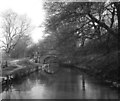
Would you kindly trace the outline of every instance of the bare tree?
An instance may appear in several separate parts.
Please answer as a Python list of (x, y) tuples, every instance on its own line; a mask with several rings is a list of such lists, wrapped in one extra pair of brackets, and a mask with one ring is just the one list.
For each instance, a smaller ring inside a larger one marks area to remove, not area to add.
[(30, 26), (31, 28), (30, 24), (30, 20), (24, 15), (19, 15), (11, 10), (8, 10), (2, 14), (2, 22), (3, 20), (1, 28), (2, 32), (2, 40), (0, 40), (2, 43), (2, 47), (1, 47), (5, 52), (5, 53), (9, 54), (11, 50), (15, 49), (14, 48), (22, 37), (26, 34), (28, 34), (28, 31), (30, 31)]
[[(0, 48), (3, 48), (1, 49), (5, 52), (6, 56), (6, 59), (9, 57), (10, 53), (10, 51), (11, 53), (13, 49), (14, 51), (15, 46), (19, 43), (20, 39), (29, 33), (30, 33), (31, 29), (32, 28), (30, 23), (30, 19), (29, 19), (24, 15), (19, 15), (15, 12), (12, 11), (12, 10), (8, 10), (2, 14), (2, 22), (3, 20), (2, 24), (1, 29), (0, 29), (2, 33), (0, 33), (2, 36), (1, 40), (0, 41), (2, 44), (2, 46)], [(7, 64), (7, 60), (6, 60), (5, 67), (9, 66)]]

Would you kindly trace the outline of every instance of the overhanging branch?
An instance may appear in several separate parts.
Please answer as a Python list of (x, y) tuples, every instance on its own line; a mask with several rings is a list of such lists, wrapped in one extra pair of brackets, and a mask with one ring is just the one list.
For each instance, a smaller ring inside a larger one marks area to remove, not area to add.
[(115, 32), (103, 22), (100, 21), (91, 14), (89, 13), (88, 15), (93, 21), (97, 23), (102, 27), (106, 29), (110, 34), (117, 38), (118, 37), (118, 33)]

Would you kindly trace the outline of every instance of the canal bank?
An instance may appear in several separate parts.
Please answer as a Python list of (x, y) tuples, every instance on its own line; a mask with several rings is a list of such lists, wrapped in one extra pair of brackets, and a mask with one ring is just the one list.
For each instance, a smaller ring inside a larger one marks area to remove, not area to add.
[(15, 62), (14, 66), (13, 64), (7, 67), (2, 69), (2, 73), (1, 82), (0, 83), (2, 83), (2, 85), (7, 84), (8, 84), (14, 80), (18, 80), (19, 78), (23, 78), (23, 77), (28, 75), (33, 72), (38, 71), (36, 70), (42, 69), (42, 64), (30, 62), (28, 59), (23, 59), (25, 60), (18, 61), (17, 63)]
[(120, 52), (117, 51), (113, 52), (112, 52), (108, 54), (94, 54), (86, 56), (80, 57), (78, 60), (80, 61), (75, 65), (73, 66), (83, 71), (91, 76), (93, 76), (97, 78), (102, 80), (110, 86), (113, 87), (118, 88), (116, 89), (120, 88), (120, 83), (118, 82), (120, 79), (118, 73), (119, 75), (119, 69), (118, 54)]

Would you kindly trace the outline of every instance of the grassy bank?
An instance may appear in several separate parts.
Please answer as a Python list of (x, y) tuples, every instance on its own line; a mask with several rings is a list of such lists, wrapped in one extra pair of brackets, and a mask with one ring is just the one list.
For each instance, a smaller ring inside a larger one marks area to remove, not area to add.
[(23, 59), (19, 60), (15, 60), (9, 61), (9, 63), (8, 67), (4, 68), (2, 68), (2, 73), (3, 81), (6, 81), (4, 80), (9, 81), (7, 79), (11, 80), (15, 79), (19, 80), (17, 79), (20, 78), (29, 74), (30, 73), (35, 71), (41, 68), (41, 65), (36, 63), (31, 62), (27, 59)]

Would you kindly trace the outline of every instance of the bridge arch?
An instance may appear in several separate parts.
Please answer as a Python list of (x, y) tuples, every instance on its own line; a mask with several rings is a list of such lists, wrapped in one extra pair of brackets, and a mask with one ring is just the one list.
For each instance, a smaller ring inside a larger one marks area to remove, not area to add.
[(49, 63), (55, 63), (59, 62), (58, 57), (55, 55), (46, 55), (48, 56), (44, 56), (42, 59), (42, 63), (46, 63), (44, 64)]

